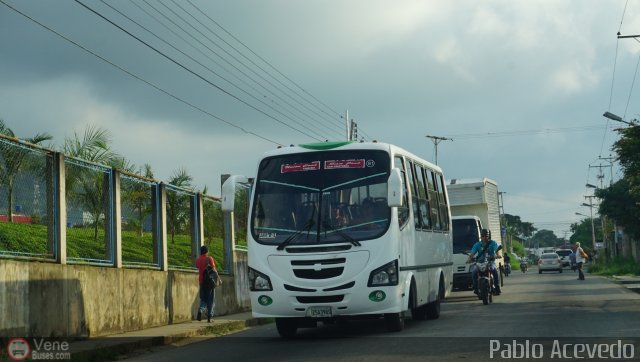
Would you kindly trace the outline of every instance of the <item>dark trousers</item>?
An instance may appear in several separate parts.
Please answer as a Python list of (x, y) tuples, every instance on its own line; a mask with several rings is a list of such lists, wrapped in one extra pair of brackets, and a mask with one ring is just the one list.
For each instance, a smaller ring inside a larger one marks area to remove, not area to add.
[(577, 262), (577, 269), (579, 273), (579, 280), (585, 280), (585, 278), (582, 270), (583, 264), (583, 262), (579, 262), (578, 264)]
[(215, 304), (214, 305), (215, 289), (213, 288), (208, 288), (201, 284), (200, 287), (200, 310), (203, 314), (207, 311), (209, 317), (213, 317), (214, 308)]

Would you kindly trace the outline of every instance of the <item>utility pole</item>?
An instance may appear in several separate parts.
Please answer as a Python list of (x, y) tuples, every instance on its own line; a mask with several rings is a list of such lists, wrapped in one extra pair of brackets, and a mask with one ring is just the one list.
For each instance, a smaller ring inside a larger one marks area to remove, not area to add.
[[(500, 192), (499, 190), (498, 194), (500, 221), (501, 227), (500, 225), (501, 230), (498, 231), (501, 233), (501, 238), (502, 236), (502, 227), (504, 227), (506, 231), (507, 229), (507, 225), (504, 211), (504, 207), (503, 194), (506, 194), (506, 192)], [(505, 235), (505, 240), (503, 240), (506, 245), (505, 246), (505, 251), (512, 252), (513, 252), (513, 250), (512, 239), (508, 240), (509, 235)], [(508, 246), (507, 244), (507, 240), (509, 241)]]
[(583, 206), (585, 206), (589, 207), (590, 211), (590, 215), (592, 231), (592, 250), (594, 250), (596, 246), (595, 231), (593, 213), (593, 206), (592, 199), (596, 196), (592, 195), (588, 195), (590, 196), (584, 196), (584, 197), (589, 199), (589, 204), (583, 203)]
[(441, 141), (448, 140), (453, 141), (453, 139), (451, 138), (437, 136), (427, 135), (424, 137), (431, 138), (434, 144), (435, 148), (435, 163), (437, 166), (438, 162), (438, 145)]
[[(602, 237), (603, 244), (607, 247), (608, 246), (610, 251), (617, 251), (617, 246), (615, 242), (610, 242), (608, 239), (605, 226), (606, 226), (606, 217), (602, 214), (600, 218), (601, 223)], [(600, 182), (600, 189), (603, 189), (603, 183), (604, 175), (603, 168), (610, 167), (612, 177), (612, 163), (609, 165), (605, 165), (601, 164), (597, 165), (589, 165), (589, 168), (598, 168), (599, 170), (597, 177)], [(606, 160), (610, 160), (611, 158), (607, 159), (607, 158), (598, 157), (601, 159)], [(594, 246), (595, 249), (595, 243)]]
[(345, 117), (346, 135), (346, 139), (349, 140), (350, 140), (351, 134), (350, 126), (349, 113), (347, 109), (345, 112)]

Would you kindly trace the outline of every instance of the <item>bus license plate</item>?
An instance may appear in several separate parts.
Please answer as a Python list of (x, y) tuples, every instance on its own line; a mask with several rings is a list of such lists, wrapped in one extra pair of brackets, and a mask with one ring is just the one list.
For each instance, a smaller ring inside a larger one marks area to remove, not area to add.
[(331, 307), (317, 306), (312, 306), (307, 309), (307, 316), (313, 318), (319, 318), (332, 317), (332, 311)]

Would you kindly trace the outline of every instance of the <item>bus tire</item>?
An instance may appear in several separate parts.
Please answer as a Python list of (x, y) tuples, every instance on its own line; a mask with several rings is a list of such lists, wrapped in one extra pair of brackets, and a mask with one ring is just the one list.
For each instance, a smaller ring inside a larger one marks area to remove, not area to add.
[(278, 333), (279, 333), (282, 338), (288, 339), (295, 338), (297, 330), (297, 325), (295, 319), (291, 318), (277, 318), (275, 320)]
[(444, 283), (442, 277), (439, 283), (439, 287), (437, 299), (433, 302), (426, 305), (426, 313), (427, 319), (432, 320), (438, 319), (440, 315), (441, 306), (441, 302), (444, 298), (445, 291), (444, 290)]
[(398, 313), (389, 313), (384, 315), (385, 323), (388, 331), (393, 332), (399, 332), (403, 330), (404, 326), (404, 314), (405, 313), (402, 312)]
[(413, 320), (422, 321), (427, 319), (427, 312), (426, 305), (418, 306), (417, 298), (417, 294), (415, 284), (412, 280), (412, 285), (410, 291), (410, 299), (412, 303), (410, 307), (411, 307), (411, 314)]

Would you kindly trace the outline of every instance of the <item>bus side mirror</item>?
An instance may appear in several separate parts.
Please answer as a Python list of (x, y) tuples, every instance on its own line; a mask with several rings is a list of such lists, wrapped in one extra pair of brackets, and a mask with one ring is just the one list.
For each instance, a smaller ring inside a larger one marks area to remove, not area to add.
[(221, 207), (222, 211), (234, 211), (235, 202), (236, 186), (237, 183), (246, 183), (249, 181), (247, 177), (236, 175), (232, 175), (223, 183), (222, 188), (222, 203)]
[(403, 206), (403, 189), (402, 174), (400, 168), (393, 168), (390, 173), (387, 184), (388, 184), (388, 190), (387, 201), (389, 207), (399, 207)]

